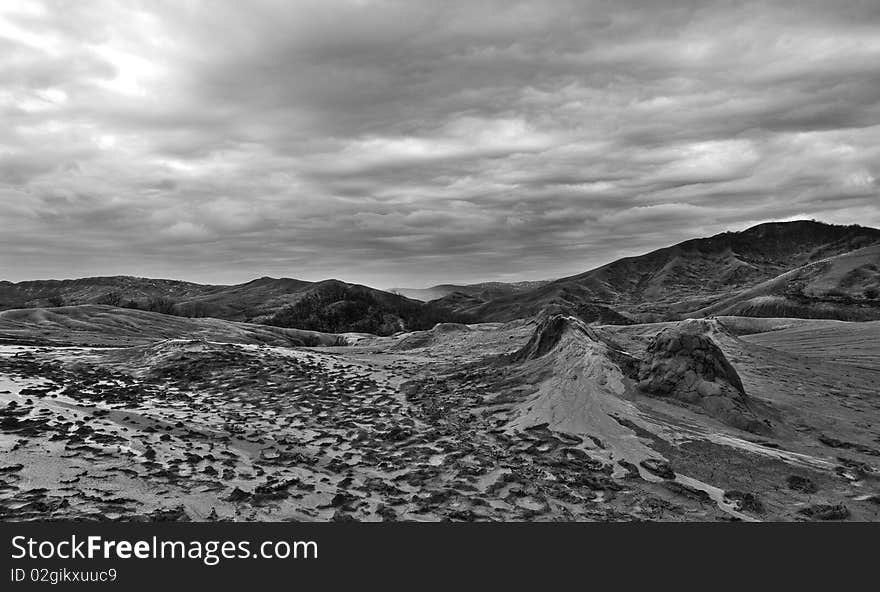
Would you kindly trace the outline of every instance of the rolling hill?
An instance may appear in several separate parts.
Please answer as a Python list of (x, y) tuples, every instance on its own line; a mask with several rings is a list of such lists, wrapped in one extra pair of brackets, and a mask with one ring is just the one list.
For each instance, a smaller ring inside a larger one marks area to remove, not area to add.
[[(796, 221), (761, 224), (741, 232), (726, 232), (707, 238), (693, 239), (640, 256), (621, 259), (581, 274), (557, 280), (533, 289), (493, 298), (454, 293), (433, 302), (438, 305), (488, 321), (502, 321), (531, 316), (547, 308), (591, 321), (608, 311), (641, 321), (669, 320), (715, 313), (715, 306), (738, 294), (799, 268), (858, 251), (849, 262), (833, 264), (827, 278), (810, 284), (818, 291), (822, 285), (838, 283), (854, 295), (861, 289), (860, 307), (867, 309), (864, 318), (880, 318), (880, 303), (871, 298), (876, 286), (877, 251), (864, 248), (880, 244), (880, 230), (858, 226), (839, 226), (810, 221)], [(739, 309), (734, 313), (721, 305), (716, 314), (754, 314), (747, 309)], [(768, 316), (781, 316), (778, 311), (767, 310)], [(832, 307), (844, 303), (834, 300)], [(835, 314), (827, 310), (818, 314)]]
[(572, 315), (588, 323), (595, 322), (603, 324), (628, 324), (633, 321), (604, 303), (597, 303), (594, 294), (578, 285), (553, 282), (537, 289), (491, 299), (486, 299), (457, 292), (431, 302), (438, 307), (442, 307), (480, 322), (501, 322), (534, 316), (544, 313)]
[(15, 283), (0, 281), (0, 310), (85, 304), (109, 304), (113, 305), (134, 304), (142, 307), (147, 305), (150, 300), (165, 299), (176, 301), (184, 301), (201, 296), (222, 291), (230, 286), (204, 285), (177, 280), (155, 279), (124, 276), (111, 276), (61, 280), (34, 280)]
[(0, 341), (88, 345), (126, 346), (146, 344), (169, 339), (201, 339), (218, 342), (295, 346), (340, 345), (346, 343), (343, 337), (316, 332), (244, 323), (211, 318), (197, 319), (184, 318), (146, 311), (119, 308), (106, 305), (81, 305), (53, 308), (14, 309), (0, 312)]
[(540, 287), (548, 283), (552, 280), (526, 281), (509, 283), (501, 282), (486, 282), (466, 285), (442, 284), (423, 289), (409, 288), (393, 288), (387, 291), (398, 294), (408, 298), (428, 302), (454, 294), (459, 294), (484, 300), (520, 293)]
[(814, 318), (860, 321), (880, 319), (880, 243), (833, 257), (812, 262), (728, 297), (713, 305), (694, 312), (693, 316), (727, 315), (734, 316)]
[(28, 281), (19, 283), (0, 282), (0, 310), (23, 309), (85, 305), (103, 305), (191, 318), (211, 318), (338, 333), (356, 331), (389, 334), (399, 331), (429, 328), (438, 321), (462, 319), (462, 315), (398, 295), (359, 285), (333, 280), (310, 282), (295, 279), (264, 277), (238, 285), (202, 285), (182, 281), (116, 276), (63, 280)]

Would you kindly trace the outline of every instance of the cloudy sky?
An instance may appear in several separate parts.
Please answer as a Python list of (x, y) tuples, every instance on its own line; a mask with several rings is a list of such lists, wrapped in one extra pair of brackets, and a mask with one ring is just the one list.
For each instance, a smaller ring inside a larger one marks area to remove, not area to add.
[(803, 217), (880, 227), (880, 1), (793, 2), (675, 1), (327, 1), (2, 1), (0, 14), (0, 280), (126, 274), (231, 284), (267, 274), (315, 280), (332, 277), (383, 287), (559, 277), (686, 239), (773, 220)]

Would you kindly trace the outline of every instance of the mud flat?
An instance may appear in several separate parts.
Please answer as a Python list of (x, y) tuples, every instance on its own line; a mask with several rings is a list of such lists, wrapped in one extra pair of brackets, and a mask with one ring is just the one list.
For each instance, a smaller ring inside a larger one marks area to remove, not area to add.
[(732, 364), (757, 415), (773, 426), (766, 434), (740, 430), (704, 407), (641, 389), (638, 370), (657, 334), (673, 326), (590, 327), (565, 320), (548, 327), (539, 320), (450, 327), (386, 338), (362, 336), (340, 347), (293, 347), (270, 343), (241, 343), (176, 337), (125, 347), (0, 345), (0, 519), (159, 520), (427, 520), (879, 520), (880, 413), (872, 369), (855, 363), (818, 362), (814, 356), (750, 343), (729, 331), (708, 326), (706, 334)]

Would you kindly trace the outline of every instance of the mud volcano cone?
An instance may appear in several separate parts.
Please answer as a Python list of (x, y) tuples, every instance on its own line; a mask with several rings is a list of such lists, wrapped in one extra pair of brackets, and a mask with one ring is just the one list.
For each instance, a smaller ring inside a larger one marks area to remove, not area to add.
[(528, 343), (510, 356), (513, 362), (518, 362), (540, 358), (555, 349), (566, 336), (576, 336), (585, 337), (592, 341), (600, 341), (593, 331), (584, 323), (573, 317), (556, 314), (546, 316), (539, 322)]
[(734, 427), (753, 432), (768, 432), (768, 427), (755, 416), (739, 376), (722, 351), (709, 335), (706, 324), (698, 321), (690, 321), (662, 330), (651, 342), (639, 371), (639, 387), (643, 392), (660, 397), (669, 397), (685, 403), (699, 406), (711, 415)]

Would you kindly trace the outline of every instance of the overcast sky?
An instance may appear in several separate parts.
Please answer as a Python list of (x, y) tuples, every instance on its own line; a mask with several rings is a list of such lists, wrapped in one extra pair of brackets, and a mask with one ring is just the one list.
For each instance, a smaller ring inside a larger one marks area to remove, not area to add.
[(331, 277), (383, 287), (559, 277), (690, 238), (773, 220), (803, 217), (880, 227), (880, 1), (793, 2), (555, 1), (294, 1), (40, 2), (0, 1), (0, 280), (126, 274), (231, 284), (267, 274), (315, 280)]

